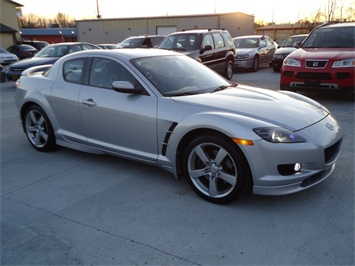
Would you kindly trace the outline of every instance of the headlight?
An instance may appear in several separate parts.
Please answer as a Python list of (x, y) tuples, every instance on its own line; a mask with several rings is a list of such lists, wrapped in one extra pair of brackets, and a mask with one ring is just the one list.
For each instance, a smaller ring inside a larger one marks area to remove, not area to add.
[(283, 65), (284, 65), (296, 67), (300, 67), (300, 61), (292, 58), (286, 58), (285, 60), (284, 58)]
[(241, 55), (236, 55), (236, 59), (248, 59), (249, 58), (249, 54), (239, 54)]
[(333, 64), (332, 68), (336, 68), (349, 67), (355, 67), (355, 58), (351, 58), (353, 59), (346, 59), (338, 61), (335, 61)]
[(291, 131), (284, 128), (274, 127), (276, 128), (256, 128), (252, 130), (259, 136), (265, 140), (274, 143), (298, 143), (307, 141), (304, 138), (297, 134)]
[(281, 54), (274, 54), (274, 59), (282, 59), (286, 56), (285, 55)]

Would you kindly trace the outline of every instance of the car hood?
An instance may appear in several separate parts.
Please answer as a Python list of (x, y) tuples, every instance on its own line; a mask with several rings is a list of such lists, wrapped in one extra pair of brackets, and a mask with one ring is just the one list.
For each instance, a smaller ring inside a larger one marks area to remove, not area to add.
[(275, 54), (289, 54), (297, 49), (294, 47), (280, 47), (282, 48), (278, 48), (275, 52)]
[(48, 57), (44, 58), (38, 57), (32, 57), (34, 58), (23, 59), (19, 61), (12, 64), (11, 67), (25, 68), (29, 68), (29, 67), (41, 65), (52, 64), (58, 60), (60, 58), (56, 57)]
[(329, 114), (328, 110), (318, 103), (304, 96), (290, 92), (280, 92), (241, 85), (235, 88), (229, 89), (214, 93), (208, 93), (190, 96), (174, 97), (174, 100), (181, 103), (203, 106), (209, 111), (227, 112), (255, 119), (275, 125), (283, 127), (293, 131), (297, 131), (307, 127), (321, 120)]
[(257, 50), (257, 48), (237, 48), (236, 51), (235, 55), (236, 53), (236, 55), (245, 54), (255, 54)]
[(350, 58), (354, 58), (354, 49), (352, 48), (300, 48), (291, 53), (293, 58), (301, 59), (299, 60), (306, 59), (315, 59), (340, 60)]

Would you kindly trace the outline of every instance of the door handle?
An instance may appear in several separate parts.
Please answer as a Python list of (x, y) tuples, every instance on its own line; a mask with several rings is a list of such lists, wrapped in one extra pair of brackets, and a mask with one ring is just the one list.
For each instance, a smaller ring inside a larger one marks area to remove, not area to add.
[(92, 107), (97, 105), (96, 102), (92, 101), (94, 100), (90, 98), (90, 99), (85, 100), (85, 99), (81, 101), (81, 103), (89, 107)]

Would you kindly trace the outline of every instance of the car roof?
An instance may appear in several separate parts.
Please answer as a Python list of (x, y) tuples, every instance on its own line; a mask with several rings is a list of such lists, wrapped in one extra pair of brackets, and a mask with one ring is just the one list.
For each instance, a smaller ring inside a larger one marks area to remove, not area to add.
[(185, 56), (183, 54), (168, 50), (163, 49), (149, 48), (128, 48), (124, 49), (117, 49), (109, 50), (105, 49), (95, 50), (89, 50), (81, 51), (67, 55), (61, 58), (61, 59), (71, 57), (79, 57), (83, 55), (94, 56), (98, 56), (103, 55), (115, 57), (119, 56), (124, 57), (128, 60), (136, 58), (154, 56), (176, 55), (181, 56), (181, 55)]
[(324, 25), (322, 25), (318, 28), (323, 28), (328, 27), (326, 28), (341, 27), (355, 27), (355, 22), (345, 22), (343, 23), (332, 23)]
[(207, 29), (207, 28), (205, 29), (184, 29), (180, 31), (171, 33), (170, 35), (176, 34), (191, 33), (201, 33), (214, 32), (218, 32), (227, 31), (224, 29), (209, 29), (211, 28)]
[(300, 37), (307, 36), (310, 34), (297, 34), (293, 35), (288, 36), (290, 37)]
[(126, 38), (126, 39), (137, 38), (145, 38), (160, 37), (166, 37), (162, 35), (140, 35), (138, 36), (131, 36)]
[(236, 39), (249, 38), (260, 38), (264, 36), (265, 37), (270, 37), (266, 35), (244, 35), (246, 36), (241, 36), (235, 37), (232, 39)]
[(55, 46), (66, 45), (70, 45), (68, 46), (72, 45), (85, 44), (90, 44), (92, 43), (84, 42), (61, 42), (63, 43), (58, 43), (50, 44), (50, 46)]

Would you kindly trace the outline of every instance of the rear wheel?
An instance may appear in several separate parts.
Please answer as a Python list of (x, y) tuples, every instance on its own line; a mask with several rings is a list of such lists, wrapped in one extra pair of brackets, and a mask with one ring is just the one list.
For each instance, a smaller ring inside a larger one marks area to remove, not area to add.
[(229, 80), (231, 80), (233, 76), (233, 64), (232, 60), (228, 59), (225, 66), (224, 77)]
[(251, 176), (247, 162), (244, 156), (237, 146), (223, 138), (219, 136), (211, 135), (199, 137), (194, 140), (188, 145), (183, 158), (184, 172), (189, 184), (192, 188), (201, 198), (214, 203), (227, 203), (234, 200), (245, 191), (246, 187)]
[(32, 146), (39, 151), (43, 151), (43, 152), (52, 150), (56, 148), (55, 138), (52, 126), (47, 116), (44, 111), (40, 107), (36, 106), (30, 106), (26, 111), (24, 117), (24, 123), (26, 135)]

